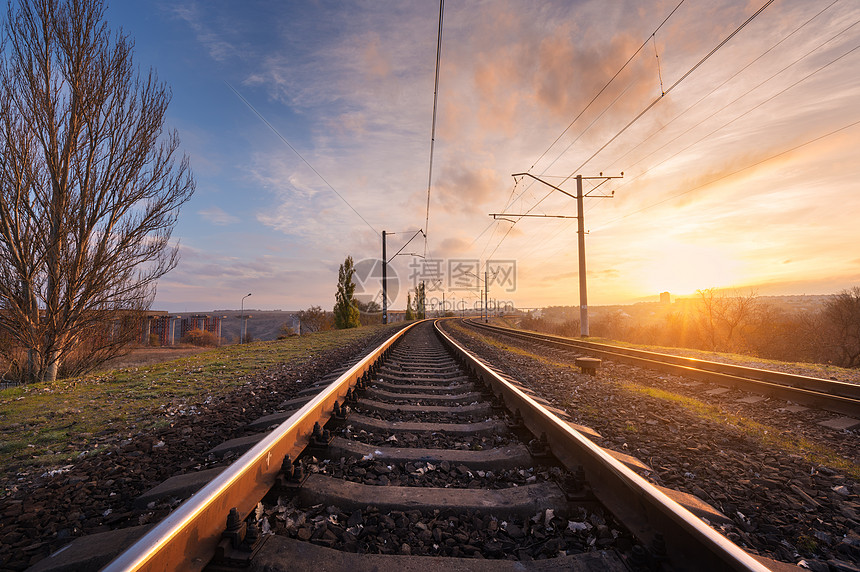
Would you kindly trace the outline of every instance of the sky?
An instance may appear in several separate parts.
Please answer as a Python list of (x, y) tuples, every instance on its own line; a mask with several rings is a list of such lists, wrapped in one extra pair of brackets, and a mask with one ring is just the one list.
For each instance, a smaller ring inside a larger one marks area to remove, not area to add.
[(390, 263), (392, 307), (404, 308), (407, 291), (424, 277), (430, 299), (474, 305), (486, 270), (490, 298), (524, 307), (579, 304), (577, 219), (512, 216), (518, 214), (576, 217), (576, 200), (544, 183), (576, 195), (576, 174), (583, 175), (585, 242), (589, 306), (653, 300), (664, 290), (678, 296), (713, 287), (776, 294), (830, 294), (860, 283), (860, 4), (852, 0), (776, 0), (743, 26), (767, 1), (658, 0), (448, 1), (444, 7), (432, 179), (429, 170), (440, 5), (429, 1), (157, 1), (108, 3), (107, 23), (135, 40), (135, 62), (144, 72), (152, 67), (173, 92), (166, 126), (177, 131), (196, 177), (197, 192), (183, 207), (173, 235), (180, 245), (180, 265), (160, 280), (153, 309), (180, 311), (250, 308), (291, 310), (333, 306), (339, 266), (349, 254), (358, 263), (358, 294), (379, 300), (378, 260), (386, 230), (388, 258), (423, 229)]

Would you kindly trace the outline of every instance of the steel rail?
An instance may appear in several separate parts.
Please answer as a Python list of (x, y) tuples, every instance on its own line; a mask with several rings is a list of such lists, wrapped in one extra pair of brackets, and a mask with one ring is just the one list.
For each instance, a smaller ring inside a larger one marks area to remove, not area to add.
[(578, 340), (547, 334), (518, 330), (468, 321), (470, 326), (529, 341), (536, 341), (562, 349), (578, 349), (600, 357), (658, 370), (778, 398), (807, 404), (850, 416), (860, 416), (860, 384), (855, 384), (716, 362), (629, 348), (623, 348), (594, 342)]
[(334, 403), (343, 399), (349, 389), (386, 353), (393, 343), (418, 322), (396, 333), (328, 386), (319, 394), (233, 463), (202, 489), (196, 493), (103, 569), (110, 572), (179, 570), (186, 571), (202, 570), (214, 553), (225, 527), (230, 509), (236, 507), (243, 519), (252, 511), (274, 483), (286, 455), (295, 460), (308, 444), (315, 423), (322, 425), (331, 417)]
[(553, 455), (570, 470), (575, 472), (580, 465), (584, 468), (587, 480), (598, 499), (642, 541), (651, 541), (656, 531), (662, 533), (674, 567), (678, 569), (722, 571), (726, 570), (761, 571), (770, 570), (749, 554), (708, 526), (698, 518), (647, 481), (622, 464), (576, 430), (487, 366), (480, 358), (475, 357), (441, 329), (437, 319), (436, 328), (439, 336), (452, 352), (503, 401), (510, 411), (519, 410), (528, 429), (535, 435), (546, 434)]

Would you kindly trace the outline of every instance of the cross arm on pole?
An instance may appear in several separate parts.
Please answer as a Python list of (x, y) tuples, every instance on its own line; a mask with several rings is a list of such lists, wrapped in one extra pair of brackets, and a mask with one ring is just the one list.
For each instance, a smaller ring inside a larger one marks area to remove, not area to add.
[(576, 198), (576, 196), (566, 191), (539, 178), (535, 176), (530, 173), (517, 173), (512, 175), (513, 177), (524, 176), (528, 176), (572, 198)]
[(512, 220), (504, 217), (527, 217), (546, 218), (569, 219), (577, 219), (579, 216), (559, 215), (537, 214), (502, 213), (489, 213), (496, 220), (505, 220), (511, 222), (516, 222)]
[[(597, 177), (576, 175), (577, 190), (576, 196), (527, 172), (512, 174), (513, 178), (528, 176), (572, 198), (576, 199), (578, 216), (574, 217), (558, 215), (496, 213), (491, 215), (495, 219), (502, 216), (521, 217), (529, 216), (543, 218), (578, 218), (578, 266), (580, 299), (580, 321), (581, 337), (589, 337), (589, 330), (587, 304), (586, 267), (585, 258), (585, 236), (583, 200), (585, 197), (604, 198), (610, 198), (614, 197), (614, 191), (609, 195), (593, 195), (589, 194), (611, 179), (616, 178), (623, 178), (623, 172), (618, 176), (604, 176), (602, 172)], [(601, 179), (602, 181), (586, 194), (583, 193), (582, 183), (583, 179)], [(565, 182), (574, 176), (573, 174), (565, 179)]]
[[(424, 235), (423, 229), (419, 229), (395, 254), (388, 259), (390, 260), (396, 257), (401, 254), (404, 249), (420, 234)], [(416, 255), (412, 253), (404, 253), (407, 255), (411, 254), (414, 256)], [(393, 233), (387, 233), (390, 234), (395, 234)]]

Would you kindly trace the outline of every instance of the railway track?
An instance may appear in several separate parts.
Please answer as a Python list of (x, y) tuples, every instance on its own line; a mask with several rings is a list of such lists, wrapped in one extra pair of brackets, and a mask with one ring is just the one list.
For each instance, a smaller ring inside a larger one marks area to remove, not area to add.
[[(686, 499), (651, 485), (626, 466), (637, 461), (598, 447), (581, 432), (523, 387), (495, 372), (428, 321), (400, 332), (328, 384), (283, 405), (284, 411), (257, 422), (261, 432), (238, 443), (224, 443), (221, 450), (249, 450), (112, 561), (105, 570), (218, 570), (242, 567), (261, 570), (326, 569), (383, 570), (427, 568), (458, 570), (588, 569), (647, 570), (767, 570), (766, 566), (723, 537), (673, 498)], [(50, 571), (51, 557), (39, 569)]]
[(728, 364), (628, 348), (497, 326), (468, 320), (468, 324), (477, 329), (558, 349), (583, 353), (601, 358), (653, 369), (711, 383), (820, 408), (860, 419), (860, 385), (849, 383)]

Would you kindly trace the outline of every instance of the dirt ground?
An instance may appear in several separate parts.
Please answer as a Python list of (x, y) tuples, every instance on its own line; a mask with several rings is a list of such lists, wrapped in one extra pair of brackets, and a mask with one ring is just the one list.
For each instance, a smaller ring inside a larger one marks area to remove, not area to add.
[(127, 355), (110, 360), (101, 366), (98, 371), (106, 371), (116, 369), (135, 367), (140, 367), (172, 360), (211, 350), (212, 348), (193, 346), (187, 346), (163, 347), (145, 347), (137, 348)]

